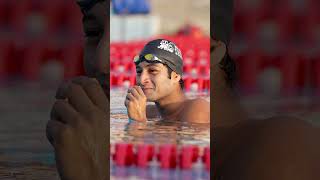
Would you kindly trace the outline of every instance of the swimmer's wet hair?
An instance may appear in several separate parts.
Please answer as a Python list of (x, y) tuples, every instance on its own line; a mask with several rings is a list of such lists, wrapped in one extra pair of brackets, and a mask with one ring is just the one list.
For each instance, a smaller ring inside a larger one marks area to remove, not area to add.
[(219, 64), (220, 64), (220, 68), (226, 73), (226, 79), (227, 85), (231, 88), (233, 88), (235, 86), (236, 80), (236, 64), (234, 60), (233, 60), (229, 54), (228, 49), (227, 49), (226, 53), (223, 59)]

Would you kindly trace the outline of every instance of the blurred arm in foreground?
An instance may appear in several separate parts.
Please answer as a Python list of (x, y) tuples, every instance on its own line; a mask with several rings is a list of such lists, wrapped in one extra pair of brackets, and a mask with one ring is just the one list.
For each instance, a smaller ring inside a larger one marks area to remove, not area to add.
[(51, 116), (48, 122), (46, 131), (48, 139), (54, 148), (57, 169), (62, 180), (104, 180), (109, 179), (109, 138), (109, 97), (109, 58), (108, 54), (109, 50), (109, 31), (108, 6), (106, 0), (91, 0), (94, 4), (90, 4), (90, 8), (86, 8), (86, 3), (83, 7), (81, 2), (91, 2), (78, 0), (84, 15), (83, 20), (83, 26), (85, 34), (84, 59), (84, 66), (87, 77), (77, 77), (61, 85), (58, 89), (56, 95), (56, 100), (51, 111)]

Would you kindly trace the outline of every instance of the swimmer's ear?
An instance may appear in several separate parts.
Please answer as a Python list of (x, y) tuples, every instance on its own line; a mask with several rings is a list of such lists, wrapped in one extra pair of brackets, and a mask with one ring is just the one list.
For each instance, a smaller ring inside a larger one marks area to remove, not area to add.
[(175, 81), (179, 82), (182, 77), (180, 77), (182, 76), (176, 73), (177, 72), (172, 71), (171, 75), (171, 79), (175, 80)]
[(221, 41), (216, 41), (218, 40), (211, 39), (210, 46), (211, 63), (212, 62), (214, 62), (210, 64), (214, 66), (220, 63), (223, 59), (226, 53), (227, 53), (227, 49), (226, 44)]

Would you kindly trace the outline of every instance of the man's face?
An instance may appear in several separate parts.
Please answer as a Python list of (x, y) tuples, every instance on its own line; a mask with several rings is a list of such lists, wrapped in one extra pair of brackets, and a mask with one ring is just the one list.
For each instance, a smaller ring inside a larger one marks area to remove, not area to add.
[(148, 101), (150, 101), (154, 102), (168, 95), (173, 91), (174, 91), (175, 87), (174, 84), (177, 82), (172, 77), (171, 80), (168, 76), (168, 70), (166, 66), (160, 63), (148, 63), (144, 61), (143, 61), (136, 66), (136, 71), (137, 75), (136, 77), (137, 85), (140, 85), (147, 98)]

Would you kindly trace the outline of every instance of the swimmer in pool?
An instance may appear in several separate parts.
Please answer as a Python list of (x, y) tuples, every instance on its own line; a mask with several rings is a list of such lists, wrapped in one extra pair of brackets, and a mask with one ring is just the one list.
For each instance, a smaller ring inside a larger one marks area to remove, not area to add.
[[(227, 48), (228, 40), (218, 32), (215, 37), (221, 40), (211, 39), (211, 70), (213, 74), (211, 81), (212, 85), (211, 100), (211, 108), (212, 120), (211, 129), (214, 134), (213, 139), (215, 152), (214, 157), (215, 161), (213, 162), (215, 168), (214, 179), (221, 180), (271, 180), (299, 180), (303, 179), (314, 180), (320, 179), (320, 173), (319, 169), (320, 161), (320, 129), (305, 121), (294, 117), (284, 116), (279, 116), (266, 119), (255, 119), (249, 116), (240, 104), (238, 99), (234, 92), (233, 88), (236, 67), (233, 59), (229, 56)], [(219, 1), (225, 3), (228, 1)]]
[[(147, 43), (139, 54), (133, 59), (136, 66), (136, 79), (137, 85), (129, 89), (124, 103), (127, 109), (129, 119), (141, 122), (145, 122), (150, 118), (160, 117), (165, 120), (176, 121), (183, 121), (197, 123), (210, 123), (210, 110), (209, 102), (201, 98), (191, 99), (186, 98), (183, 89), (184, 88), (182, 79), (183, 71), (183, 61), (180, 49), (171, 41), (164, 39), (156, 39)], [(147, 102), (154, 102), (154, 105), (147, 105)]]

